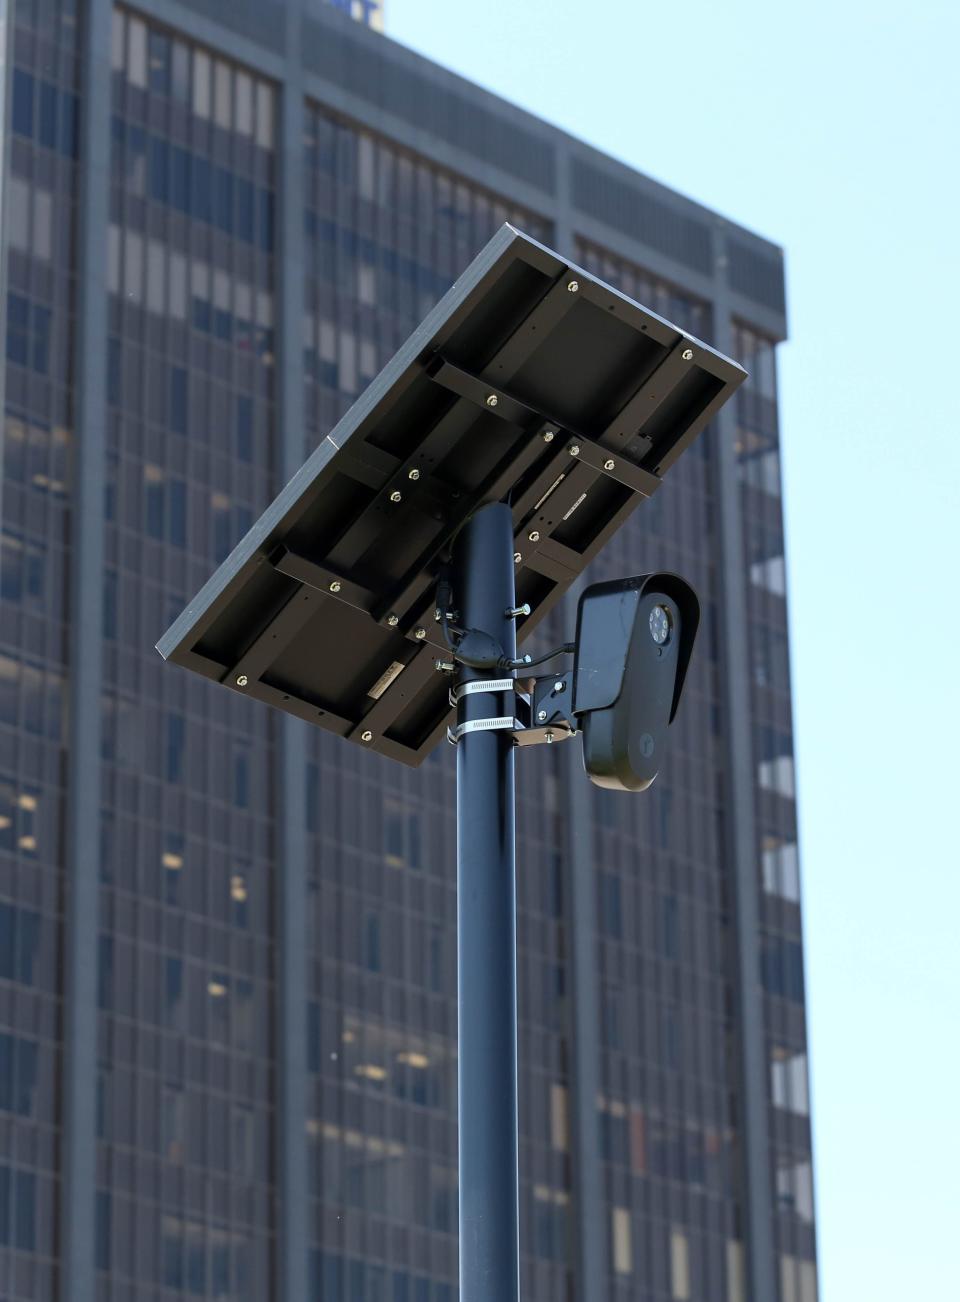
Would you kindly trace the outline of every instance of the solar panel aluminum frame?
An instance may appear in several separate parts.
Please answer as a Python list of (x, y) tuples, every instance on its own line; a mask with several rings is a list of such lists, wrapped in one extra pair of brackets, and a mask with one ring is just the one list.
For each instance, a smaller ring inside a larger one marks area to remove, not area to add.
[(164, 658), (396, 760), (418, 766), (445, 734), (451, 716), (447, 679), (434, 664), (450, 655), (434, 617), (435, 586), (459, 526), (487, 501), (509, 501), (513, 515), (518, 603), (530, 602), (532, 613), (517, 624), (522, 643), (575, 579), (746, 377), (739, 365), (509, 225), (504, 224), (298, 471), (156, 645)]

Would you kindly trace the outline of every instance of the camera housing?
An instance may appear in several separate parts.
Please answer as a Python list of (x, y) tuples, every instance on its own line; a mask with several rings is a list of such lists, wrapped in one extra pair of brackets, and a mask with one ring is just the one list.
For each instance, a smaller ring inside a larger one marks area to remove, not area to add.
[(573, 707), (582, 735), (584, 768), (594, 784), (611, 790), (641, 791), (650, 786), (658, 772), (666, 733), (675, 718), (699, 622), (700, 608), (696, 593), (686, 581), (671, 573), (657, 573), (592, 585), (582, 593), (578, 606)]

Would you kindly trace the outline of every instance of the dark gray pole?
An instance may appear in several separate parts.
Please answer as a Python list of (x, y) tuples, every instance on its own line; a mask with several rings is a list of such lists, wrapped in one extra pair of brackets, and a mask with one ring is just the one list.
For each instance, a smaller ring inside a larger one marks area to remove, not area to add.
[[(518, 1302), (519, 1290), (515, 819), (513, 738), (508, 731), (477, 731), (461, 736), (458, 746), (458, 1035), (460, 1302)], [(481, 508), (460, 531), (454, 551), (453, 597), (461, 626), (484, 631), (499, 640), (507, 657), (515, 657), (515, 623), (506, 613), (515, 603), (512, 518), (509, 506), (495, 503)], [(479, 691), (460, 697), (457, 723), (514, 715), (514, 699), (511, 693)], [(506, 676), (501, 673), (460, 669), (458, 683)]]

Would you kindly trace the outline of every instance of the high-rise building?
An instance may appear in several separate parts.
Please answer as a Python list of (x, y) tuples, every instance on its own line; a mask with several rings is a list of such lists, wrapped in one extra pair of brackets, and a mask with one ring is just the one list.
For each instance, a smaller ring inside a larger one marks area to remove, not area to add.
[[(780, 249), (316, 2), (257, 0), (13, 0), (4, 8), (2, 603), (0, 607), (0, 1296), (8, 1302), (166, 1302), (185, 1297), (283, 1302), (453, 1302), (457, 1291), (454, 775), (448, 746), (415, 771), (391, 764), (161, 663), (154, 640), (487, 238), (507, 219), (745, 363), (752, 378), (601, 557), (592, 578), (676, 568), (700, 590), (704, 623), (668, 760), (652, 792), (635, 798), (589, 787), (574, 743), (522, 754), (519, 802), (522, 1273), (526, 1300), (815, 1302), (815, 1246), (774, 349), (786, 332)], [(559, 613), (542, 640), (562, 639)]]

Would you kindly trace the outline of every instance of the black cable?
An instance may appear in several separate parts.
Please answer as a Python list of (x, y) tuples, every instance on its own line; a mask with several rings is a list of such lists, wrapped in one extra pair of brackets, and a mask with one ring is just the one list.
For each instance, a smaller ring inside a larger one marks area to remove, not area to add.
[(502, 668), (527, 668), (544, 663), (561, 655), (574, 653), (577, 645), (573, 642), (564, 644), (560, 647), (533, 659), (522, 658), (502, 662)]

